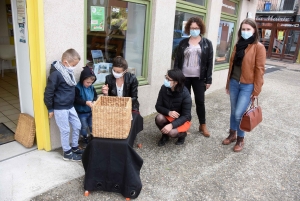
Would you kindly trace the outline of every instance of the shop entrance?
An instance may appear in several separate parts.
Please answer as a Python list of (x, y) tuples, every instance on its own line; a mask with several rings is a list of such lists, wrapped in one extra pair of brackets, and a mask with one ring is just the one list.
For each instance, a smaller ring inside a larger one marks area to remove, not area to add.
[(285, 61), (295, 62), (297, 58), (299, 47), (299, 40), (300, 30), (276, 29), (273, 39), (272, 51), (271, 52), (270, 58), (277, 59)]
[(257, 22), (259, 31), (260, 38), (260, 42), (265, 46), (267, 54), (267, 58), (271, 58), (272, 59), (285, 61), (294, 63), (297, 59), (299, 53), (300, 41), (300, 23), (290, 22)]
[(26, 16), (26, 1), (8, 0), (0, 0), (0, 68), (1, 72), (0, 77), (0, 153), (0, 162), (15, 156), (26, 153), (37, 148), (35, 146), (29, 149), (14, 140), (14, 136), (18, 123), (19, 113), (26, 113), (33, 116), (33, 104), (31, 79), (29, 53), (28, 34)]

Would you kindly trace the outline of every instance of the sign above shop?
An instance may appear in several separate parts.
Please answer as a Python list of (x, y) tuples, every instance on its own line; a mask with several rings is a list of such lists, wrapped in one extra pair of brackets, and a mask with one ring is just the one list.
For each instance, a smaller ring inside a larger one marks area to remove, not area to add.
[(277, 24), (281, 27), (299, 27), (299, 24)]
[(222, 8), (222, 12), (227, 13), (232, 15), (236, 15), (236, 3), (232, 2), (229, 0), (223, 0)]
[(289, 17), (280, 17), (274, 16), (268, 15), (270, 16), (262, 16), (256, 17), (256, 20), (259, 21), (267, 21), (282, 22), (292, 22), (294, 21), (293, 18)]

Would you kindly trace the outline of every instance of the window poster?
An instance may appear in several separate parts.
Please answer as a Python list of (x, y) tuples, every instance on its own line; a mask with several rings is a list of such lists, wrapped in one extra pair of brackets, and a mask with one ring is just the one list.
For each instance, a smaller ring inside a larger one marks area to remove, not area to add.
[(113, 7), (112, 5), (111, 10), (111, 18), (110, 25), (112, 30), (116, 30), (117, 29), (123, 31), (127, 30), (127, 15), (128, 11), (127, 8)]
[(25, 23), (25, 15), (26, 17), (25, 8), (25, 0), (17, 0), (17, 19), (18, 23)]
[(111, 72), (112, 67), (112, 63), (105, 63), (101, 62), (93, 65), (95, 66), (94, 68), (94, 72), (97, 78), (96, 82), (94, 84), (106, 82), (105, 81), (106, 76), (110, 74)]
[(265, 32), (264, 38), (266, 39), (270, 39), (271, 31), (272, 30), (266, 29)]
[(90, 30), (93, 31), (104, 31), (105, 23), (105, 7), (95, 6), (91, 6), (91, 26)]
[(284, 31), (278, 31), (278, 40), (283, 40)]

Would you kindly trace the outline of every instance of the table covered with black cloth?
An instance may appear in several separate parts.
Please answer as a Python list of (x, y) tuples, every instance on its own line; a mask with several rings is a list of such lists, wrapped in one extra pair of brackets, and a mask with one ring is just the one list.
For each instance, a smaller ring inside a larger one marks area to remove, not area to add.
[(133, 119), (129, 135), (127, 139), (118, 139), (96, 138), (92, 139), (87, 146), (82, 156), (82, 161), (85, 172), (84, 188), (89, 191), (100, 190), (120, 193), (127, 198), (137, 198), (142, 188), (142, 184), (140, 178), (140, 170), (143, 164), (142, 158), (137, 154), (133, 148), (134, 141), (138, 133), (143, 130), (143, 119), (138, 113), (132, 113)]

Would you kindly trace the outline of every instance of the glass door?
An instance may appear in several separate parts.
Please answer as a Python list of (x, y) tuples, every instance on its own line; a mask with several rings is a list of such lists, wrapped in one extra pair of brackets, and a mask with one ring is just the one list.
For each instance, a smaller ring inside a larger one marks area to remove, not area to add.
[(287, 37), (284, 47), (285, 45), (285, 48), (283, 52), (282, 59), (285, 60), (293, 61), (294, 62), (296, 60), (298, 47), (299, 41), (298, 43), (300, 32), (299, 30), (289, 30), (287, 34), (286, 33)]
[(282, 59), (282, 56), (284, 48), (284, 43), (286, 36), (287, 30), (281, 29), (277, 29), (275, 32), (275, 34), (273, 40), (271, 55), (271, 58), (276, 59)]
[(299, 37), (300, 33), (300, 30), (277, 29), (275, 32), (275, 35), (273, 39), (271, 58), (274, 59), (284, 60), (286, 61), (295, 62), (298, 54), (297, 53), (299, 49), (299, 45), (300, 41)]

